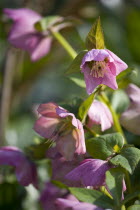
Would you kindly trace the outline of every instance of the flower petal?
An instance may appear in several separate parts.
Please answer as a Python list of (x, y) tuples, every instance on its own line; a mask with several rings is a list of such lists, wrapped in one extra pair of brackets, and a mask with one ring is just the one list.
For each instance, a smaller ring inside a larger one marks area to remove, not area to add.
[(116, 75), (117, 75), (121, 72), (128, 68), (127, 64), (123, 61), (116, 55), (112, 52), (110, 50), (106, 49), (106, 50), (114, 61), (112, 62), (115, 64), (116, 68)]
[(50, 117), (58, 118), (58, 114), (56, 112), (56, 108), (59, 106), (57, 104), (50, 102), (51, 103), (41, 104), (40, 104), (37, 110), (39, 114), (44, 115), (42, 116), (47, 117), (52, 118)]
[(103, 209), (94, 205), (90, 203), (83, 202), (79, 202), (78, 200), (76, 201), (67, 199), (59, 198), (55, 200), (55, 202), (58, 210), (69, 210), (67, 209), (76, 210), (103, 210)]
[(27, 159), (24, 155), (22, 151), (15, 147), (7, 146), (0, 148), (0, 164), (15, 166), (15, 170), (16, 176), (18, 180), (21, 185), (26, 186), (30, 184), (33, 184), (36, 188), (37, 186), (37, 172), (34, 164)]
[(106, 73), (105, 73), (101, 84), (107, 85), (109, 87), (115, 90), (119, 87), (118, 86), (116, 80), (116, 76), (115, 76), (110, 72)]
[(107, 106), (103, 103), (99, 101), (95, 100), (94, 101), (89, 109), (88, 113), (89, 119), (88, 126), (91, 127), (95, 124), (100, 124), (101, 126), (101, 130), (104, 131), (107, 129), (108, 129), (112, 126), (113, 122), (113, 119), (110, 111)]
[(95, 188), (99, 187), (103, 185), (104, 185), (105, 179), (105, 175), (106, 171), (110, 169), (112, 166), (107, 163), (109, 162), (97, 159), (88, 159), (84, 161), (83, 161), (80, 166), (79, 166), (66, 175), (66, 178), (70, 180), (76, 181), (82, 184), (87, 187), (87, 186), (91, 186)]
[(53, 139), (54, 136), (55, 138), (56, 133), (56, 129), (59, 122), (59, 119), (55, 118), (41, 117), (35, 122), (34, 129), (35, 131), (43, 137), (45, 137), (43, 138)]

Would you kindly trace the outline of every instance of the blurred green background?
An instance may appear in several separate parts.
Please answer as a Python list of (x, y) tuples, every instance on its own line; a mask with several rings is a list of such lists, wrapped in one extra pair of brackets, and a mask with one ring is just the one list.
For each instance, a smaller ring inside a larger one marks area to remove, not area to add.
[[(4, 8), (14, 8), (27, 7), (36, 11), (44, 16), (52, 15), (69, 16), (73, 16), (82, 20), (81, 24), (77, 25), (76, 28), (72, 27), (63, 30), (62, 33), (77, 52), (79, 52), (85, 48), (84, 43), (85, 38), (91, 26), (99, 15), (100, 15), (105, 38), (106, 47), (112, 51), (128, 64), (130, 68), (134, 69), (133, 73), (126, 79), (140, 86), (140, 22), (140, 1), (134, 0), (64, 0), (0, 0), (0, 85), (1, 105), (3, 108), (0, 118), (1, 140), (1, 145), (6, 144), (17, 146), (23, 149), (24, 147), (33, 143), (34, 136), (36, 135), (32, 128), (36, 118), (35, 114), (35, 110), (38, 104), (53, 101), (62, 104), (69, 104), (70, 110), (75, 104), (75, 100), (78, 98), (84, 98), (88, 96), (79, 79), (77, 84), (69, 78), (65, 76), (64, 72), (66, 71), (72, 61), (65, 51), (55, 39), (54, 39), (51, 51), (48, 55), (37, 62), (32, 63), (27, 53), (13, 47), (7, 42), (8, 33), (11, 27), (12, 21), (6, 18), (2, 12)], [(118, 90), (111, 98), (114, 108), (119, 110), (120, 106), (122, 110), (126, 107), (128, 102), (127, 97), (124, 97), (124, 92)], [(129, 134), (129, 140), (139, 146), (140, 144), (137, 137)], [(29, 209), (28, 205), (30, 202), (32, 206), (31, 210), (36, 208), (35, 204), (33, 207), (32, 200), (24, 203), (24, 209)], [(14, 209), (22, 209), (21, 202), (19, 202), (19, 206), (15, 207), (12, 201), (20, 198), (17, 197), (11, 200)], [(21, 196), (20, 191), (14, 195)], [(31, 197), (32, 189), (28, 189)], [(24, 190), (22, 189), (22, 195), (24, 194)]]

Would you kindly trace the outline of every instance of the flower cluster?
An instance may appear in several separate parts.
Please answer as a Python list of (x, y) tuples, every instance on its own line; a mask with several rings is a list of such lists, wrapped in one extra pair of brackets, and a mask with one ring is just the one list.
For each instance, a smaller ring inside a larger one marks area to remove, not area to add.
[[(124, 146), (124, 135), (120, 123), (126, 130), (140, 136), (140, 131), (139, 127), (140, 121), (140, 88), (133, 84), (128, 85), (126, 92), (130, 100), (130, 106), (121, 114), (120, 119), (106, 96), (104, 96), (103, 91), (106, 90), (104, 85), (116, 90), (118, 87), (116, 76), (128, 68), (127, 64), (123, 61), (111, 51), (103, 48), (104, 49), (89, 49), (84, 55), (80, 62), (79, 68), (85, 80), (87, 93), (91, 95), (81, 104), (77, 116), (57, 104), (53, 102), (44, 103), (39, 105), (36, 111), (37, 118), (33, 128), (36, 133), (43, 138), (44, 143), (51, 143), (45, 151), (44, 159), (49, 159), (51, 163), (51, 174), (48, 178), (42, 190), (38, 183), (39, 179), (37, 175), (37, 164), (34, 163), (30, 156), (25, 155), (20, 149), (10, 146), (0, 147), (0, 165), (10, 165), (14, 169), (16, 177), (19, 183), (24, 186), (31, 184), (40, 192), (40, 196), (39, 200), (44, 210), (65, 210), (69, 209), (74, 210), (102, 210), (109, 206), (116, 209), (122, 209), (122, 202), (126, 189), (124, 171), (133, 172), (137, 164), (130, 160), (137, 151), (135, 162), (139, 162), (138, 149), (135, 148), (133, 155), (129, 157), (129, 146)], [(32, 10), (25, 8), (20, 9), (5, 9), (3, 13), (14, 21), (9, 34), (9, 42), (15, 47), (23, 49), (29, 53), (32, 61), (36, 61), (45, 56), (51, 49), (53, 33), (57, 31), (59, 40), (61, 36), (58, 31), (61, 27), (55, 27), (57, 21), (52, 22), (52, 27), (56, 29), (51, 33), (51, 29), (49, 27), (44, 30), (37, 30), (36, 24), (44, 18)], [(81, 198), (78, 201), (77, 196), (72, 195), (71, 189), (79, 189), (89, 190), (92, 196), (92, 192), (97, 193), (97, 197), (91, 201), (87, 196), (87, 202)], [(102, 196), (105, 202), (105, 207), (97, 199), (101, 200)], [(66, 44), (65, 49), (68, 47), (68, 53), (73, 48)], [(108, 183), (108, 176), (110, 176), (111, 184)], [(64, 38), (60, 43), (67, 43), (65, 40)], [(92, 38), (96, 36), (97, 30), (92, 36)], [(121, 186), (117, 188), (117, 180)], [(107, 133), (109, 128), (111, 132), (111, 135)], [(96, 133), (97, 126), (94, 125), (98, 125), (98, 133)], [(106, 192), (101, 191), (102, 186)], [(98, 151), (93, 150), (94, 146)]]

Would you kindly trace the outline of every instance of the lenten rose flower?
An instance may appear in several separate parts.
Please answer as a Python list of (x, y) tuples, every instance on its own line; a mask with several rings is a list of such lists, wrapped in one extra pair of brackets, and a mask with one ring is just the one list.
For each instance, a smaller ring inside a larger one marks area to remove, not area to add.
[(44, 137), (56, 142), (56, 145), (58, 150), (61, 154), (63, 156), (68, 160), (72, 160), (74, 155), (74, 153), (81, 154), (87, 153), (86, 152), (85, 141), (84, 136), (84, 132), (82, 124), (79, 120), (75, 118), (74, 114), (70, 113), (66, 110), (59, 106), (53, 103), (49, 103), (45, 104), (41, 104), (38, 109), (38, 112), (40, 115), (39, 119), (36, 122), (34, 126), (34, 130), (39, 134)]
[(75, 197), (75, 200), (71, 200), (62, 198), (57, 198), (59, 199), (56, 199), (55, 203), (57, 207), (58, 210), (68, 210), (66, 209), (75, 210), (103, 210), (103, 208), (98, 207), (90, 203), (83, 202), (79, 202)]
[(44, 210), (56, 210), (55, 201), (58, 198), (62, 196), (66, 193), (66, 190), (62, 190), (58, 188), (49, 182), (48, 181), (45, 185), (45, 186), (42, 192), (41, 193), (40, 199), (39, 199)]
[(107, 129), (108, 129), (112, 126), (113, 122), (113, 119), (110, 111), (107, 106), (103, 103), (97, 100), (94, 100), (90, 108), (89, 107), (88, 115), (89, 119), (88, 120), (88, 127), (92, 127), (95, 124), (100, 124), (101, 126), (101, 130), (104, 131)]
[(50, 50), (52, 41), (52, 37), (46, 32), (46, 34), (44, 34), (35, 30), (34, 25), (37, 21), (41, 20), (42, 17), (37, 13), (34, 11), (30, 9), (25, 8), (15, 9), (11, 9), (5, 8), (4, 11), (5, 15), (6, 15), (14, 21), (13, 25), (10, 32), (8, 39), (10, 43), (14, 46), (18, 48), (20, 48), (28, 52), (30, 55), (32, 61), (36, 61), (46, 55)]
[(126, 111), (122, 113), (120, 120), (121, 123), (124, 128), (129, 131), (137, 135), (140, 135), (140, 126), (139, 128), (140, 122), (140, 88), (133, 84), (129, 84), (126, 90), (127, 95), (128, 94), (130, 101), (130, 105)]
[(120, 72), (124, 71), (128, 67), (126, 63), (121, 60), (121, 59), (112, 52), (107, 49), (92, 49), (86, 53), (82, 60), (81, 66), (80, 67), (83, 74), (84, 72), (84, 76), (86, 84), (87, 93), (90, 94), (94, 91), (94, 90), (99, 84), (103, 84), (108, 86), (113, 89), (117, 89), (118, 87), (117, 83), (116, 82), (116, 77)]
[(26, 186), (30, 185), (28, 184), (33, 184), (36, 188), (37, 186), (37, 172), (34, 164), (27, 159), (23, 152), (19, 149), (15, 147), (11, 146), (0, 147), (0, 165), (9, 165), (14, 166), (17, 179), (21, 185)]

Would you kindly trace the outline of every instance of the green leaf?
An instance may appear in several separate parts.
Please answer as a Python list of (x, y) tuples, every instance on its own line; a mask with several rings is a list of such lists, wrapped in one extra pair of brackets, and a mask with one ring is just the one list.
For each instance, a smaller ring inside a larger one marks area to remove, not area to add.
[(69, 189), (68, 186), (59, 181), (55, 180), (50, 181), (56, 186), (59, 188), (63, 189), (67, 189), (68, 190)]
[(34, 144), (27, 147), (25, 149), (26, 154), (32, 159), (34, 160), (38, 160), (42, 159), (46, 157), (46, 152), (48, 149), (52, 144), (52, 142), (48, 140), (45, 140), (45, 141), (37, 143), (38, 144)]
[(94, 204), (103, 208), (112, 208), (113, 204), (113, 200), (101, 192), (96, 190), (87, 189), (83, 188), (69, 188), (70, 192), (78, 199), (83, 202), (86, 202)]
[(75, 58), (66, 72), (66, 75), (75, 73), (80, 72), (80, 66), (82, 62), (82, 59), (87, 52), (87, 50), (83, 50), (85, 51), (81, 51)]
[(136, 191), (136, 192), (129, 194), (126, 196), (125, 197), (123, 201), (122, 200), (122, 204), (125, 204), (130, 201), (134, 199), (135, 198), (140, 196), (140, 191)]
[(55, 24), (61, 20), (61, 17), (59, 16), (49, 16), (45, 17), (40, 20), (36, 22), (34, 26), (37, 31), (42, 31), (40, 32), (45, 31), (48, 29), (46, 28), (48, 28)]
[(87, 87), (86, 86), (83, 76), (81, 73), (77, 73), (79, 74), (73, 74), (75, 75), (72, 74), (71, 76), (67, 77), (71, 80), (77, 85), (83, 88)]
[(93, 93), (82, 103), (80, 107), (79, 106), (78, 116), (82, 122), (83, 124), (85, 122), (87, 115), (89, 109), (93, 101), (95, 96), (95, 92)]
[(114, 164), (115, 165), (119, 165), (124, 168), (132, 174), (134, 171), (136, 167), (140, 160), (140, 150), (134, 147), (125, 147), (127, 148), (123, 148), (121, 151), (120, 155), (118, 155), (110, 160), (110, 162)]
[(104, 43), (104, 38), (102, 29), (101, 24), (100, 17), (99, 17), (92, 27), (87, 36), (86, 41), (86, 46), (88, 50), (95, 49), (103, 49), (105, 48)]
[(120, 169), (121, 168), (114, 168), (110, 169), (110, 170), (106, 172), (106, 183), (109, 190), (114, 199), (114, 204), (118, 206), (118, 208), (121, 204), (122, 193), (123, 183), (124, 174), (123, 173)]
[(127, 210), (140, 210), (140, 205), (133, 205), (129, 207), (128, 206)]
[(93, 138), (89, 139), (86, 140), (86, 145), (88, 153), (93, 157), (98, 159), (102, 159), (104, 160), (108, 158), (110, 156), (120, 152), (123, 146), (123, 141), (124, 143), (123, 136), (119, 133), (114, 133), (112, 134), (108, 134)]

